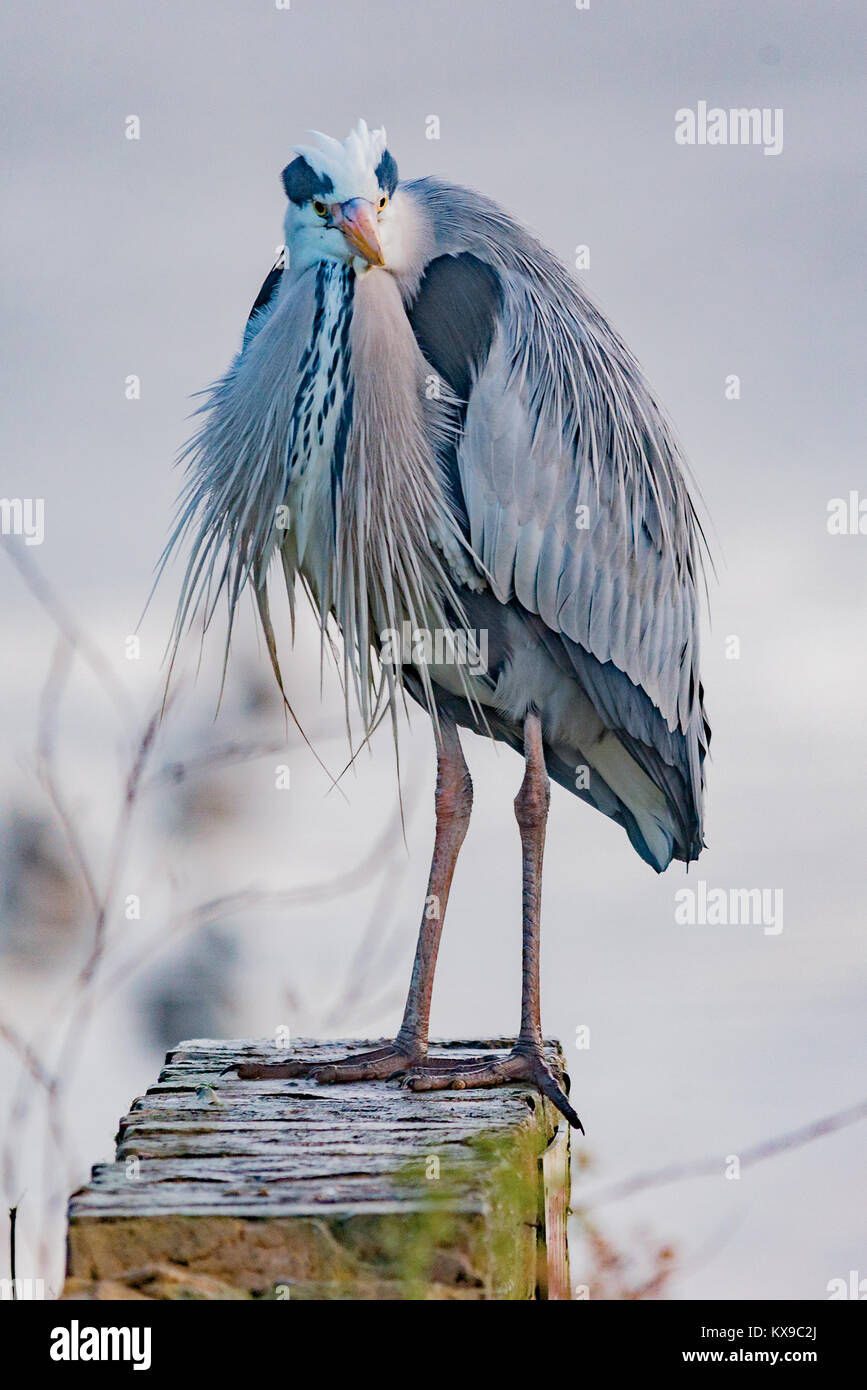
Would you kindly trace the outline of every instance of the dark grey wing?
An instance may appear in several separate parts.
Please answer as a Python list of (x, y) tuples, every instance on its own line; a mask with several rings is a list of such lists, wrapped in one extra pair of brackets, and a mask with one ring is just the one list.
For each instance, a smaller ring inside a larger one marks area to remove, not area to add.
[(283, 271), (283, 257), (281, 253), (262, 285), (248, 317), (243, 336), (242, 349), (246, 347), (251, 339), (261, 326), (267, 311), (274, 307), (282, 279)]
[[(703, 763), (709, 736), (698, 675), (698, 579), (701, 571), (700, 534), (676, 444), (635, 360), (556, 259), (490, 201), (465, 189), (421, 179), (404, 187), (426, 215), (438, 251), (418, 289), (424, 309), (415, 328), (422, 351), (453, 385), (463, 384), (466, 402), (454, 463), (468, 537), (500, 602), (516, 604), (537, 623), (552, 654), (571, 669), (603, 721), (663, 793), (677, 828), (675, 854), (692, 859), (701, 847)], [(446, 272), (452, 262), (465, 269)]]
[(411, 307), (409, 317), (417, 340), (426, 358), (445, 379), (462, 402), (464, 415), (475, 377), (487, 360), (502, 307), (503, 294), (501, 281), (493, 267), (468, 252), (438, 256), (428, 263)]
[[(502, 307), (502, 286), (494, 268), (469, 253), (436, 257), (427, 265), (416, 296), (407, 312), (420, 350), (457, 399), (457, 421), (463, 430), (473, 382), (487, 361)], [(444, 441), (440, 451), (457, 520), (467, 539), (469, 526), (457, 460), (459, 433)]]

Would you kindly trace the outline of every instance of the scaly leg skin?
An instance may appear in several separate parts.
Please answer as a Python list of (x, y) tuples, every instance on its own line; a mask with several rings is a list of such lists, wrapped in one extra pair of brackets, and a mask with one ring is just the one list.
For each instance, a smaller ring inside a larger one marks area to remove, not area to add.
[(540, 1017), (539, 959), (542, 864), (550, 788), (544, 757), (541, 721), (534, 711), (525, 718), (525, 776), (514, 804), (521, 837), (523, 868), (523, 933), (521, 1030), (512, 1052), (504, 1059), (481, 1058), (463, 1063), (416, 1067), (407, 1074), (404, 1084), (414, 1091), (491, 1087), (517, 1081), (526, 1081), (538, 1087), (574, 1127), (584, 1132), (582, 1124), (544, 1057)]
[(243, 1080), (303, 1077), (326, 1083), (384, 1079), (426, 1065), (431, 998), (440, 937), (456, 861), (468, 827), (472, 805), (472, 785), (454, 722), (441, 718), (437, 745), (436, 834), (426, 899), (402, 1025), (392, 1045), (326, 1063), (291, 1061), (271, 1064), (243, 1063), (229, 1068)]

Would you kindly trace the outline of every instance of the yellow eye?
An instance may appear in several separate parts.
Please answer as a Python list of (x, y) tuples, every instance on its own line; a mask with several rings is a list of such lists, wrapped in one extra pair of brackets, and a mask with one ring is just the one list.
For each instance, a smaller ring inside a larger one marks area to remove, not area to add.
[(323, 218), (328, 215), (328, 208), (323, 202), (317, 199), (312, 199), (312, 206), (314, 211), (318, 216)]
[(380, 198), (378, 204), (378, 211), (381, 212), (387, 205), (389, 200), (387, 195), (383, 194)]

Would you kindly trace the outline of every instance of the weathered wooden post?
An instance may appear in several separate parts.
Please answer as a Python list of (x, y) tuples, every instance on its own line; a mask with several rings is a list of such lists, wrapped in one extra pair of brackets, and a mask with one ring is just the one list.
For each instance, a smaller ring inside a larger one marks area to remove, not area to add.
[[(221, 1071), (234, 1060), (273, 1059), (275, 1049), (263, 1042), (193, 1040), (170, 1052), (157, 1082), (121, 1122), (115, 1162), (94, 1167), (90, 1183), (71, 1197), (65, 1298), (521, 1299), (570, 1297), (566, 1229), (569, 1194), (569, 1130), (558, 1111), (523, 1083), (487, 1091), (447, 1091), (417, 1095), (392, 1083), (321, 1086), (302, 1080), (243, 1082)], [(365, 1043), (298, 1042), (292, 1055), (326, 1060)], [(501, 1040), (436, 1043), (456, 1055), (507, 1049)], [(562, 1067), (559, 1046), (548, 1043), (549, 1059)]]

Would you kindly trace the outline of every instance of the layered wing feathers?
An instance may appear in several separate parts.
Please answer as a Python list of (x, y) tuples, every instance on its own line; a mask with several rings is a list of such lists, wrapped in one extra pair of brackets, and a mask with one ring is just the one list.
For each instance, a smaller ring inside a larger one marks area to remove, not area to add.
[[(444, 373), (455, 391), (466, 390), (463, 431), (454, 456), (470, 541), (501, 603), (515, 602), (542, 620), (605, 722), (663, 793), (679, 826), (678, 857), (693, 858), (701, 848), (702, 765), (708, 741), (699, 676), (699, 598), (702, 536), (686, 481), (686, 469), (671, 432), (631, 354), (557, 260), (494, 204), (478, 194), (428, 179), (403, 186), (418, 202), (432, 229), (435, 252), (420, 286), (428, 327), (440, 311), (439, 337), (451, 335)], [(496, 275), (500, 293), (494, 294), (487, 276), (454, 272), (464, 298), (481, 285), (479, 309), (467, 316), (478, 340), (478, 322), (489, 321), (487, 353), (482, 361), (475, 341), (474, 360), (457, 382), (447, 369), (462, 335), (445, 266), (473, 261)]]

